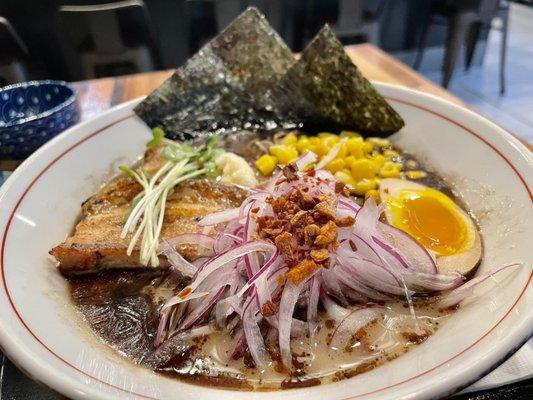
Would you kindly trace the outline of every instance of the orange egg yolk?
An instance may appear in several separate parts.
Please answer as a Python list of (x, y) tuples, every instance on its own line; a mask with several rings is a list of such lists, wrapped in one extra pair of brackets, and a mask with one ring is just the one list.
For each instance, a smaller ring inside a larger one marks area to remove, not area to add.
[(457, 210), (458, 206), (448, 197), (435, 189), (425, 189), (421, 190), (401, 190), (397, 196), (387, 199), (387, 206), (391, 212), (393, 225), (411, 235), (424, 247), (441, 255), (450, 255), (460, 252), (465, 246), (467, 242), (467, 226), (462, 215)]

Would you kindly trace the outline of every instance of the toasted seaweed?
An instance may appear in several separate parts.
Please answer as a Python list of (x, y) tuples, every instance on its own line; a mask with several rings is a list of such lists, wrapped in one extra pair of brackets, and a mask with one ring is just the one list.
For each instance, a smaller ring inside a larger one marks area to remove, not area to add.
[(254, 8), (247, 8), (235, 21), (191, 58), (166, 81), (135, 108), (135, 112), (151, 127), (159, 126), (164, 129), (168, 137), (175, 139), (189, 139), (215, 132), (244, 129), (259, 129), (266, 126), (279, 128), (282, 122), (275, 113), (266, 94), (295, 61), (290, 50), (261, 14)]
[(306, 48), (297, 62), (290, 50), (265, 19), (255, 8), (249, 8), (220, 34), (193, 56), (166, 81), (135, 108), (135, 112), (151, 127), (161, 126), (168, 138), (184, 140), (201, 138), (206, 135), (244, 130), (260, 132), (299, 128), (311, 133), (322, 130), (337, 131), (344, 129), (357, 131), (365, 135), (384, 136), (399, 130), (404, 124), (402, 119), (354, 65), (329, 27), (325, 26)]
[(385, 136), (393, 133), (404, 127), (404, 121), (400, 116), (377, 91), (369, 81), (359, 72), (330, 28), (326, 25), (303, 51), (299, 60), (292, 66), (271, 91), (271, 99), (276, 102), (279, 112), (289, 114), (291, 119), (303, 121), (305, 131), (321, 130), (336, 131), (343, 129), (355, 130), (364, 135)]

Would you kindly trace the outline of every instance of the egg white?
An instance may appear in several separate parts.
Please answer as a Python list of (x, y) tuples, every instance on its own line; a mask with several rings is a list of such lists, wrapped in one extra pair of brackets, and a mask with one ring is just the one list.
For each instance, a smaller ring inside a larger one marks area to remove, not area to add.
[[(482, 249), (481, 238), (474, 222), (468, 214), (457, 205), (456, 212), (465, 222), (468, 237), (468, 241), (466, 247), (462, 251), (452, 255), (439, 255), (432, 252), (435, 255), (438, 272), (442, 274), (450, 274), (456, 272), (466, 275), (472, 272), (477, 266), (481, 258)], [(405, 190), (421, 190), (430, 188), (415, 182), (399, 179), (388, 178), (381, 181), (379, 187), (381, 202), (386, 203), (387, 199), (391, 197), (398, 197), (400, 191)], [(392, 224), (393, 219), (391, 211), (385, 206), (385, 216), (388, 222)]]

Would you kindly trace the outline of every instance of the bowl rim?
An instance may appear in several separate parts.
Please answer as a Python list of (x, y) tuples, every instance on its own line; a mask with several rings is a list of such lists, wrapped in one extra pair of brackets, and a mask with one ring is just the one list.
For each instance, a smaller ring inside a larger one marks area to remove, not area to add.
[[(103, 391), (99, 388), (88, 388), (84, 385), (75, 384), (73, 376), (62, 375), (57, 369), (49, 370), (43, 370), (40, 360), (34, 360), (35, 355), (16, 347), (17, 339), (2, 333), (3, 345), (7, 343), (11, 344), (6, 352), (11, 358), (14, 354), (15, 364), (22, 367), (26, 373), (48, 386), (49, 385), (59, 392), (79, 399), (86, 398), (110, 399), (114, 397), (111, 392)], [(515, 352), (533, 333), (529, 328), (532, 324), (527, 324), (520, 329), (514, 330), (512, 338), (508, 338), (505, 344), (499, 348), (506, 350), (504, 354), (498, 354), (483, 363), (477, 360), (465, 378), (450, 378), (444, 380), (450, 385), (445, 388), (439, 387), (421, 389), (414, 393), (417, 397), (427, 398), (456, 392), (484, 375), (497, 366)], [(513, 147), (513, 151), (524, 156), (529, 162), (533, 162), (533, 154), (513, 136), (505, 130), (479, 114), (465, 107), (428, 93), (398, 85), (379, 82), (375, 82), (378, 89), (385, 88), (398, 89), (404, 92), (435, 100), (443, 106), (447, 105), (477, 119), (494, 128), (499, 137), (503, 139)], [(56, 137), (42, 147), (25, 161), (0, 189), (0, 200), (10, 185), (28, 168), (31, 163), (61, 140)], [(80, 125), (87, 126), (100, 117), (108, 116), (114, 112), (122, 111), (141, 100), (145, 96), (142, 96), (119, 105)], [(153, 399), (154, 398), (134, 393), (133, 398)], [(355, 398), (372, 395), (373, 392), (355, 396)], [(528, 315), (526, 322), (533, 322), (532, 318)], [(525, 289), (533, 278), (531, 274)], [(491, 147), (501, 145), (486, 143)], [(103, 382), (105, 386), (113, 386), (107, 382)], [(526, 189), (530, 190), (526, 182), (524, 182)], [(395, 385), (404, 384), (407, 382), (400, 382)], [(514, 346), (510, 344), (514, 338)], [(103, 129), (107, 128), (111, 125), (106, 125)], [(517, 301), (523, 299), (521, 295)], [(401, 398), (408, 398), (402, 394)], [(351, 399), (352, 395), (346, 398)], [(77, 391), (81, 388), (82, 392)]]
[(67, 99), (62, 102), (58, 105), (52, 108), (32, 116), (13, 120), (11, 122), (3, 124), (0, 121), (0, 129), (13, 127), (22, 125), (28, 122), (40, 119), (45, 118), (70, 105), (77, 100), (77, 91), (73, 86), (65, 81), (59, 80), (33, 80), (29, 81), (23, 82), (13, 84), (0, 88), (0, 95), (5, 91), (20, 88), (34, 87), (42, 85), (54, 85), (63, 87), (71, 91)]

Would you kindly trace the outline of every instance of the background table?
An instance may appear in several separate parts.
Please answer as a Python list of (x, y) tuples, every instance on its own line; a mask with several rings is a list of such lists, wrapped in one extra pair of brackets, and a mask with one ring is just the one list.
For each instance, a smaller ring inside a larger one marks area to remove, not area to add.
[[(105, 78), (73, 83), (78, 92), (82, 120), (87, 120), (95, 117), (114, 106), (121, 103), (147, 94), (157, 87), (172, 74), (171, 70), (112, 78)], [(372, 80), (401, 85), (427, 92), (468, 107), (465, 103), (439, 86), (433, 83), (402, 63), (396, 60), (373, 45), (364, 44), (346, 47), (348, 54), (366, 77)], [(49, 400), (61, 398), (38, 386), (19, 372), (9, 361), (4, 360), (0, 372), (0, 400)], [(528, 399), (533, 391), (533, 381), (529, 380), (489, 391), (460, 395), (456, 400), (486, 400), (507, 399), (511, 400)], [(0, 162), (0, 169), (10, 170), (15, 168), (17, 163)], [(525, 143), (532, 150), (532, 145)]]

